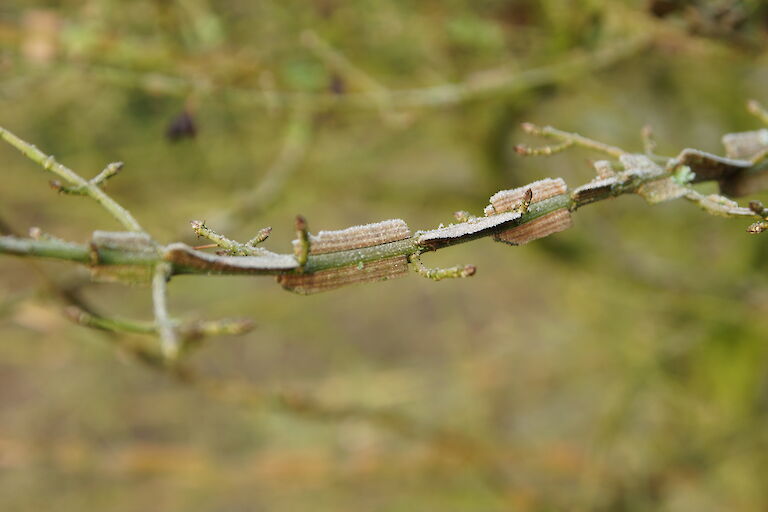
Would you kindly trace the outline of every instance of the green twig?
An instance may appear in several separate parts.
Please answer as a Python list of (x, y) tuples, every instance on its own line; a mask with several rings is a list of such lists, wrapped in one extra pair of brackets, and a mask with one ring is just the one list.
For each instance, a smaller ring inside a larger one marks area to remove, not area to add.
[(255, 243), (258, 243), (266, 239), (271, 231), (271, 228), (266, 228), (259, 233), (255, 238), (244, 244), (228, 238), (214, 231), (205, 225), (204, 221), (194, 220), (190, 223), (195, 234), (206, 238), (212, 241), (217, 246), (224, 250), (228, 254), (236, 256), (248, 256), (270, 254), (265, 249), (254, 247)]
[(750, 113), (756, 117), (765, 124), (768, 125), (768, 112), (758, 101), (754, 100), (749, 100), (747, 103), (747, 108)]
[(271, 227), (265, 227), (260, 230), (257, 235), (248, 241), (245, 245), (250, 247), (254, 247), (254, 246), (263, 242), (270, 236), (272, 229)]
[[(23, 140), (4, 128), (0, 126), (0, 136), (23, 154), (46, 170), (56, 175), (71, 185), (82, 190), (84, 194), (93, 198), (129, 231), (140, 232), (144, 231), (139, 224), (129, 212), (110, 197), (94, 183), (83, 178), (72, 170), (56, 161), (53, 156), (46, 155), (35, 146)], [(104, 174), (103, 170), (100, 175)]]
[(168, 263), (163, 262), (156, 265), (152, 282), (152, 294), (154, 309), (155, 322), (161, 342), (161, 348), (164, 356), (170, 360), (175, 360), (178, 355), (180, 347), (178, 336), (173, 321), (170, 319), (167, 308), (167, 283), (172, 274), (172, 266)]
[(525, 132), (533, 135), (551, 138), (564, 142), (564, 146), (557, 146), (548, 152), (543, 149), (533, 150), (535, 155), (548, 155), (560, 151), (572, 145), (576, 145), (612, 156), (616, 158), (627, 153), (620, 148), (613, 146), (582, 136), (578, 134), (561, 131), (550, 126), (540, 127), (531, 123), (523, 123), (522, 128)]
[(419, 254), (414, 254), (409, 260), (414, 266), (415, 271), (421, 276), (434, 281), (438, 281), (451, 278), (464, 278), (473, 276), (476, 272), (476, 267), (472, 265), (456, 266), (448, 268), (427, 268), (422, 262)]

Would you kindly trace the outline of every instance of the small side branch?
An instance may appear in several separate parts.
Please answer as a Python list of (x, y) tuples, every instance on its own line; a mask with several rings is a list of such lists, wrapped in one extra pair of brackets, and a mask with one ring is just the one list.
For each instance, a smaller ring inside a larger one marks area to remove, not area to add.
[(561, 131), (550, 126), (540, 127), (531, 123), (523, 123), (522, 128), (525, 132), (533, 135), (540, 136), (562, 141), (562, 145), (542, 148), (525, 150), (526, 146), (519, 146), (518, 153), (546, 156), (563, 150), (573, 145), (579, 146), (609, 155), (617, 159), (626, 152), (620, 148), (603, 143), (583, 136), (578, 134)]
[(205, 225), (204, 221), (194, 220), (190, 222), (192, 228), (196, 235), (207, 238), (213, 242), (215, 246), (219, 247), (227, 254), (235, 256), (248, 256), (269, 254), (269, 251), (254, 246), (267, 238), (271, 232), (271, 228), (265, 228), (260, 231), (258, 235), (244, 244), (228, 238), (214, 231)]
[[(160, 334), (156, 322), (145, 322), (120, 318), (106, 317), (86, 311), (79, 307), (71, 305), (64, 310), (65, 315), (76, 324), (90, 328), (115, 333), (151, 335)], [(208, 321), (204, 320), (174, 324), (180, 339), (185, 349), (189, 347), (191, 343), (198, 342), (202, 339), (207, 337), (225, 335), (241, 335), (251, 331), (254, 327), (253, 321), (249, 319), (223, 319)]]
[[(145, 231), (131, 214), (103, 191), (96, 182), (86, 180), (72, 170), (56, 161), (53, 157), (45, 154), (33, 145), (23, 140), (4, 128), (0, 127), (0, 137), (44, 169), (54, 174), (76, 189), (81, 189), (84, 195), (90, 196), (106, 210), (128, 230), (138, 232)], [(101, 180), (107, 179), (107, 175), (113, 175), (120, 169), (107, 167), (98, 177), (102, 176)]]
[(409, 260), (410, 263), (414, 264), (414, 268), (417, 274), (428, 279), (435, 281), (439, 281), (444, 279), (459, 278), (464, 278), (473, 276), (476, 272), (476, 267), (472, 265), (456, 266), (448, 268), (428, 268), (421, 262), (420, 254), (415, 254)]
[[(109, 179), (121, 171), (124, 165), (122, 162), (114, 162), (109, 164), (96, 176), (89, 181), (90, 184), (97, 186), (102, 186)], [(88, 195), (88, 189), (81, 186), (65, 186), (59, 180), (54, 180), (49, 183), (53, 189), (61, 193), (72, 195)]]
[(750, 100), (747, 104), (747, 108), (749, 112), (756, 117), (765, 124), (768, 125), (768, 112), (758, 101), (754, 100)]

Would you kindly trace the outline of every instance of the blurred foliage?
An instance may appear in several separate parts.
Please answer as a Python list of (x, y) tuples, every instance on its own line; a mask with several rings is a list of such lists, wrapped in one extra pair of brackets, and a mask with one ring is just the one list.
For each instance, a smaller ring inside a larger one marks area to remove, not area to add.
[[(768, 463), (768, 305), (766, 236), (747, 236), (742, 223), (710, 217), (682, 201), (651, 208), (630, 196), (583, 209), (569, 232), (519, 249), (481, 241), (425, 258), (427, 264), (475, 263), (480, 272), (470, 280), (435, 283), (417, 277), (304, 298), (285, 293), (267, 278), (181, 278), (172, 283), (173, 310), (206, 317), (243, 315), (257, 319), (258, 329), (244, 338), (213, 340), (196, 352), (195, 361), (206, 374), (270, 389), (304, 392), (333, 404), (391, 408), (432, 426), (465, 433), (493, 452), (496, 462), (424, 436), (404, 436), (359, 419), (320, 422), (267, 406), (244, 407), (218, 401), (120, 358), (102, 333), (67, 324), (30, 262), (4, 257), (0, 277), (0, 501), (2, 509), (115, 510), (766, 510), (768, 494), (763, 475)], [(234, 226), (232, 236), (246, 240), (265, 225), (275, 226), (269, 248), (286, 251), (297, 211), (319, 230), (402, 216), (415, 228), (445, 223), (458, 208), (478, 212), (491, 192), (548, 176), (563, 176), (571, 185), (588, 181), (591, 172), (579, 150), (542, 160), (514, 157), (520, 120), (554, 125), (637, 150), (641, 125), (654, 125), (662, 154), (688, 146), (718, 152), (721, 133), (758, 127), (742, 108), (747, 97), (766, 101), (768, 14), (763, 2), (503, 0), (397, 1), (90, 0), (82, 2), (4, 0), (0, 6), (0, 122), (88, 177), (115, 159), (127, 164), (108, 189), (160, 240), (192, 239), (187, 227), (191, 218), (215, 218), (241, 191), (255, 188), (277, 159), (296, 107), (311, 111), (312, 136), (274, 206)], [(652, 46), (600, 71), (446, 106), (399, 109), (385, 102), (356, 106), (344, 101), (347, 95), (461, 83), (493, 70), (520, 71), (569, 60), (653, 29)], [(41, 173), (8, 147), (0, 146), (3, 181), (0, 220), (22, 233), (33, 225), (66, 239), (85, 240), (93, 229), (116, 228), (92, 203), (50, 192)], [(100, 311), (150, 317), (145, 291), (94, 284), (82, 292)], [(310, 29), (361, 73), (335, 68), (305, 41)], [(82, 280), (82, 269), (47, 262), (36, 266), (62, 284)], [(183, 135), (171, 144), (165, 134), (184, 118)]]

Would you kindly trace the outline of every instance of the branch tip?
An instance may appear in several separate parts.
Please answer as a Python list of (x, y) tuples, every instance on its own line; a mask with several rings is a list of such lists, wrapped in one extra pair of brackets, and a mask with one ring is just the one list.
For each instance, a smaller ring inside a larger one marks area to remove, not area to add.
[(270, 235), (272, 231), (272, 227), (265, 227), (258, 232), (257, 235), (250, 240), (245, 244), (248, 246), (254, 246), (266, 240)]
[(768, 230), (768, 221), (760, 221), (752, 224), (747, 228), (747, 232), (754, 234), (759, 234), (767, 230)]
[(649, 156), (653, 156), (657, 145), (652, 126), (649, 124), (645, 124), (641, 130), (641, 136), (645, 153)]
[(520, 125), (522, 130), (526, 133), (534, 135), (538, 135), (541, 134), (542, 130), (541, 128), (534, 124), (529, 122), (524, 122)]
[(747, 109), (749, 113), (756, 117), (761, 121), (766, 124), (768, 124), (768, 111), (756, 100), (752, 99), (747, 102)]

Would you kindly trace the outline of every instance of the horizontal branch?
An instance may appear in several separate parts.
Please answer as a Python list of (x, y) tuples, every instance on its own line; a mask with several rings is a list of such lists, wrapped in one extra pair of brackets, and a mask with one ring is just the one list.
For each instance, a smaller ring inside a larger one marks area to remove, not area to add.
[(514, 92), (528, 90), (535, 87), (572, 81), (575, 77), (607, 68), (639, 53), (650, 47), (656, 35), (653, 31), (640, 31), (605, 44), (593, 52), (577, 50), (560, 62), (535, 68), (520, 70), (504, 66), (472, 74), (459, 81), (428, 86), (397, 89), (390, 89), (383, 86), (369, 87), (364, 91), (340, 94), (325, 92), (277, 91), (214, 82), (207, 78), (159, 73), (144, 73), (113, 65), (93, 64), (89, 65), (89, 73), (99, 78), (123, 86), (149, 90), (155, 94), (159, 93), (178, 96), (187, 96), (191, 93), (199, 95), (208, 95), (220, 91), (239, 101), (276, 108), (289, 108), (299, 104), (317, 109), (328, 108), (342, 108), (364, 110), (437, 108), (455, 105), (505, 92)]
[[(52, 239), (35, 239), (10, 236), (0, 236), (0, 253), (63, 260), (89, 265), (96, 259), (100, 267), (117, 266), (153, 266), (163, 261), (172, 263), (171, 275), (193, 274), (204, 275), (278, 275), (295, 272), (294, 254), (275, 254), (271, 256), (223, 256), (197, 251), (183, 244), (176, 243), (160, 248), (155, 252), (140, 248), (93, 247), (87, 244), (78, 244)], [(660, 175), (641, 177), (623, 186), (598, 188), (593, 195), (583, 197), (569, 192), (556, 195), (530, 205), (525, 213), (507, 223), (460, 237), (441, 239), (436, 242), (424, 241), (426, 235), (436, 230), (416, 231), (414, 235), (402, 240), (360, 248), (322, 254), (309, 254), (302, 273), (312, 273), (382, 260), (398, 256), (410, 256), (440, 249), (495, 235), (510, 228), (525, 225), (553, 212), (563, 209), (574, 211), (585, 205), (622, 195), (637, 192), (644, 184), (669, 178), (674, 173), (666, 172)], [(732, 215), (760, 218), (755, 212), (740, 211)]]
[[(713, 215), (753, 219), (747, 231), (756, 234), (768, 230), (768, 210), (755, 202), (744, 208), (729, 198), (717, 194), (703, 195), (691, 186), (696, 183), (717, 182), (723, 191), (754, 192), (765, 180), (768, 150), (767, 130), (728, 134), (722, 138), (728, 155), (724, 157), (686, 148), (676, 158), (654, 155), (649, 132), (645, 136), (646, 155), (633, 153), (566, 131), (524, 124), (527, 133), (557, 140), (557, 146), (535, 148), (517, 146), (522, 155), (549, 155), (575, 145), (610, 156), (613, 160), (595, 161), (596, 178), (570, 191), (563, 180), (549, 178), (493, 194), (481, 217), (462, 211), (454, 213), (457, 223), (414, 232), (400, 219), (311, 234), (305, 219), (298, 215), (293, 252), (280, 254), (254, 246), (268, 237), (269, 227), (244, 244), (219, 234), (198, 220), (191, 223), (196, 233), (211, 240), (220, 252), (208, 253), (179, 242), (161, 246), (143, 231), (113, 232), (95, 231), (87, 244), (76, 244), (40, 234), (27, 239), (10, 235), (0, 236), (0, 253), (70, 261), (88, 266), (95, 280), (152, 284), (155, 318), (152, 332), (162, 334), (164, 358), (169, 359), (180, 352), (179, 324), (169, 315), (166, 305), (166, 283), (174, 275), (273, 275), (285, 289), (304, 294), (330, 290), (350, 284), (391, 279), (406, 274), (411, 267), (420, 275), (434, 279), (469, 277), (476, 272), (472, 264), (444, 269), (428, 269), (420, 263), (421, 254), (488, 237), (513, 245), (521, 245), (571, 227), (573, 213), (583, 206), (627, 194), (639, 194), (650, 204), (684, 198)], [(2, 136), (28, 157), (98, 200), (99, 184), (120, 169), (115, 163), (89, 182), (7, 131)], [(118, 205), (105, 195), (101, 206)], [(84, 324), (98, 326), (96, 320)]]

